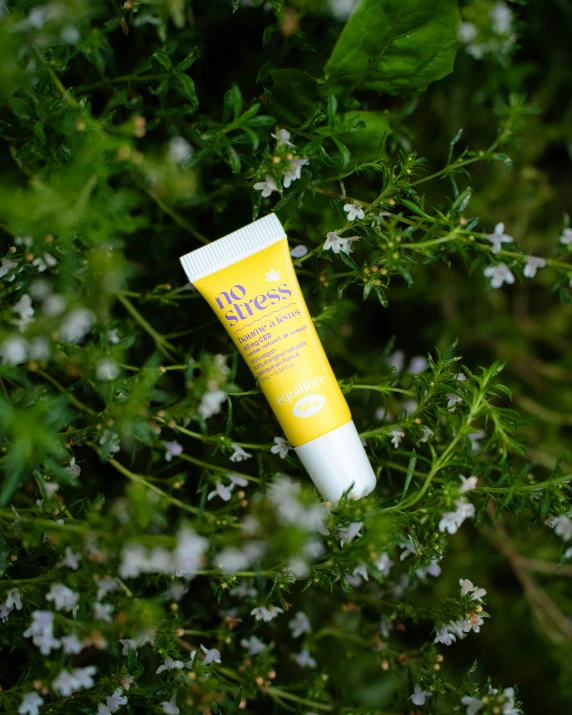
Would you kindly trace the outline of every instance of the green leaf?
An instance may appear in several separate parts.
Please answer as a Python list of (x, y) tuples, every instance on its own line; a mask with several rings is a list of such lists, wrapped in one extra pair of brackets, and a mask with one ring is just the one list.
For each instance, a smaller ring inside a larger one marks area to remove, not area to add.
[(173, 76), (177, 80), (178, 84), (175, 88), (190, 102), (192, 109), (197, 109), (199, 102), (195, 90), (195, 86), (193, 80), (188, 75), (180, 73)]
[(159, 52), (154, 52), (153, 57), (170, 73), (172, 69), (172, 63), (170, 59), (166, 54)]
[(445, 76), (452, 71), (457, 45), (456, 29), (461, 20), (456, 0), (363, 0), (357, 6), (344, 28), (325, 67), (325, 73), (328, 89), (337, 93), (350, 93), (359, 87), (389, 94), (425, 90), (428, 84)]
[(363, 127), (340, 133), (339, 138), (350, 151), (355, 161), (366, 162), (382, 158), (385, 153), (383, 147), (384, 139), (391, 131), (389, 123), (390, 117), (389, 112), (357, 111), (341, 115), (342, 124), (352, 123)]
[(270, 100), (272, 108), (278, 119), (294, 126), (300, 126), (312, 111), (316, 103), (320, 101), (319, 86), (317, 80), (305, 72), (294, 69), (271, 70), (269, 74), (273, 81), (270, 93)]
[(174, 69), (174, 73), (184, 73), (190, 68), (197, 58), (197, 52), (196, 48), (190, 52), (182, 62), (177, 65)]
[(407, 470), (406, 477), (400, 502), (401, 500), (402, 502), (405, 497), (411, 482), (417, 461), (416, 452), (413, 448), (412, 453)]
[(149, 87), (150, 94), (157, 95), (164, 93), (168, 88), (169, 82), (169, 78), (164, 78), (166, 79), (163, 79), (155, 90), (151, 87)]

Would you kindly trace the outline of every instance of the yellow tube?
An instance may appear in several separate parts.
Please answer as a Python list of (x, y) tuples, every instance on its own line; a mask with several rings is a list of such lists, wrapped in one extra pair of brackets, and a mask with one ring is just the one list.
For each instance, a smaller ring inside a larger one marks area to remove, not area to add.
[(350, 411), (326, 356), (303, 297), (292, 262), (284, 229), (276, 216), (272, 214), (182, 257), (181, 262), (190, 281), (209, 303), (253, 373), (287, 437), (324, 498), (336, 503), (345, 491), (355, 498), (361, 498), (375, 487), (375, 477), (351, 417)]

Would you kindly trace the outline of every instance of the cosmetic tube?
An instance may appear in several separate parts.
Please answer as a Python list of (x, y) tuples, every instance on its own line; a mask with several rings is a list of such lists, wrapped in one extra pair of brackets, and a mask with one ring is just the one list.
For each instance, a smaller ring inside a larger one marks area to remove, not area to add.
[(376, 480), (343, 394), (328, 361), (308, 310), (294, 270), (285, 231), (277, 217), (271, 214), (180, 258), (189, 280), (208, 302), (227, 331), (239, 352), (246, 361), (277, 418), (283, 431), (323, 498), (336, 504), (346, 491), (351, 498), (361, 498), (373, 490)]

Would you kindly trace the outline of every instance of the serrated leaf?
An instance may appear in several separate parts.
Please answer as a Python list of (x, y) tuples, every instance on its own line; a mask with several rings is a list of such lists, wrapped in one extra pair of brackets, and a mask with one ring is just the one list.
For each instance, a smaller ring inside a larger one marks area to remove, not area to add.
[(325, 67), (326, 88), (337, 93), (350, 93), (360, 87), (390, 94), (402, 92), (424, 91), (430, 83), (449, 74), (452, 70), (457, 47), (457, 27), (461, 21), (456, 0), (363, 0), (357, 6), (344, 28)]

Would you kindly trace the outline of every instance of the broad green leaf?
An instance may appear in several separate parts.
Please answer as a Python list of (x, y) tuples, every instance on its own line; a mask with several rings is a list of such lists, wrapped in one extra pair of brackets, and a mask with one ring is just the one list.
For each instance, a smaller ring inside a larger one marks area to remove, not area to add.
[(354, 161), (366, 162), (378, 159), (385, 155), (383, 148), (384, 137), (391, 133), (388, 112), (356, 111), (341, 115), (342, 125), (338, 128), (343, 129), (343, 125), (353, 123), (363, 128), (346, 131), (338, 135), (341, 140), (350, 151)]
[(316, 103), (320, 101), (319, 86), (317, 80), (305, 72), (294, 69), (282, 69), (280, 70), (273, 70), (269, 73), (273, 81), (270, 92), (271, 96), (271, 106), (278, 119), (294, 126), (298, 126), (306, 120)]
[(328, 89), (337, 93), (350, 93), (359, 87), (385, 93), (395, 93), (425, 90), (430, 83), (445, 76), (452, 71), (457, 46), (456, 29), (461, 20), (456, 0), (362, 0), (357, 6), (344, 28), (325, 68)]

